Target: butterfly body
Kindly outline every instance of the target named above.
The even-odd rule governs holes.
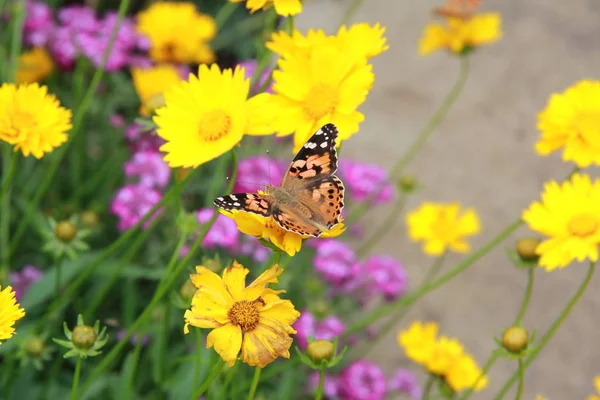
[[[337,169],[336,141],[338,133],[337,128],[332,124],[326,124],[313,135],[298,153],[292,162],[280,186],[266,185],[265,192],[261,193],[241,193],[220,197],[215,200],[215,204],[219,207],[226,210],[239,210],[273,218],[279,226],[286,230],[305,236],[319,237],[322,233],[338,224],[343,206],[344,187],[341,180],[334,174]]]

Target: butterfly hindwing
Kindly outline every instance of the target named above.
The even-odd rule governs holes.
[[[311,182],[306,186],[306,194],[300,197],[301,204],[305,205],[314,211],[315,217],[319,217],[320,221],[316,221],[330,229],[340,222],[341,213],[344,206],[344,186],[341,180],[336,175],[332,175],[321,178],[317,181]]]
[[[335,173],[337,169],[337,159],[336,142],[338,134],[338,130],[334,124],[328,123],[319,129],[303,146],[290,165],[288,171],[284,177],[281,187],[285,187],[292,180],[298,179],[299,180],[312,178],[314,179],[322,176],[331,175]]]
[[[318,237],[322,234],[322,230],[312,224],[305,222],[303,218],[299,217],[296,210],[287,205],[277,205],[273,207],[272,215],[277,224],[286,230],[304,236],[309,236]]]
[[[232,194],[220,197],[214,200],[215,205],[225,210],[237,210],[249,212],[264,216],[268,216],[271,215],[271,202],[259,194],[247,193],[239,193],[235,194]]]

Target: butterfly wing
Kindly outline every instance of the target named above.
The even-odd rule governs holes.
[[[271,215],[272,210],[271,203],[267,197],[264,197],[258,194],[248,193],[239,193],[235,194],[232,194],[221,197],[214,200],[215,205],[225,210],[237,210],[249,212],[267,217]]]
[[[272,216],[279,226],[288,231],[304,236],[318,237],[322,234],[322,230],[298,214],[300,213],[295,209],[292,206],[284,204],[278,204],[273,207]]]
[[[326,226],[328,230],[340,222],[341,212],[344,206],[344,193],[345,189],[341,179],[334,175],[330,175],[310,183],[306,186],[306,190],[301,193],[299,197],[299,202],[311,210],[316,223]]]

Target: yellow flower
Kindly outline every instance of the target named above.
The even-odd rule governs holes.
[[[302,11],[302,5],[300,0],[247,0],[246,4],[246,8],[249,9],[251,13],[253,13],[261,9],[266,9],[272,5],[273,5],[277,14],[283,16],[292,16],[297,14]],[[245,1],[246,0],[228,0],[234,3]]]
[[[164,159],[172,167],[195,167],[216,158],[230,150],[239,143],[244,134],[267,134],[272,132],[270,125],[272,114],[266,103],[269,95],[264,93],[248,99],[249,85],[250,79],[245,79],[245,73],[243,68],[236,67],[235,71],[228,69],[221,71],[217,64],[210,66],[200,65],[198,77],[190,74],[189,81],[183,81],[173,86],[164,93],[166,105],[156,110],[156,115],[153,119],[158,127],[157,134],[167,141],[160,149],[167,153]]]
[[[149,53],[152,59],[158,62],[191,63],[209,63],[215,61],[215,55],[207,43],[215,36],[217,27],[214,20],[211,16],[198,12],[195,5],[189,2],[164,2],[158,1],[137,15],[137,28],[138,32],[148,37],[151,44]]]
[[[461,211],[459,203],[437,203],[425,202],[416,210],[412,211],[407,215],[408,235],[414,241],[424,241],[423,249],[426,254],[433,256],[440,256],[449,249],[455,252],[464,253],[470,251],[470,245],[466,242],[465,238],[477,234],[480,230],[480,223],[479,218],[475,210],[470,208]]]
[[[530,229],[545,235],[548,239],[539,244],[536,249],[536,253],[540,255],[539,265],[550,271],[556,268],[564,268],[575,260],[580,261],[587,259],[593,262],[598,261],[598,247],[600,240],[600,180],[591,181],[590,177],[586,175],[576,174],[569,180],[560,185],[554,181],[544,184],[544,191],[541,196],[541,202],[534,202],[523,213],[522,218],[528,224]]]
[[[455,53],[460,53],[469,48],[491,43],[498,40],[502,36],[501,27],[501,16],[497,13],[483,13],[469,18],[462,18],[450,17],[446,18],[446,24],[434,23],[427,24],[419,45],[419,54],[426,55],[437,50],[446,48]]]
[[[0,285],[0,345],[2,340],[6,340],[12,337],[15,332],[14,325],[16,321],[24,317],[25,313],[24,311],[16,301],[15,294],[11,286],[7,286],[3,291]]]
[[[431,354],[426,362],[426,367],[430,373],[438,375],[444,375],[463,354],[463,346],[456,340],[445,337],[441,337],[435,344]]]
[[[23,83],[32,83],[41,81],[50,75],[53,69],[53,63],[52,59],[48,53],[44,48],[34,48],[32,50],[22,53],[19,58],[18,68],[16,74],[16,83],[20,84]]]
[[[474,359],[469,355],[463,353],[453,364],[445,374],[445,379],[448,385],[456,392],[471,388],[474,388],[475,391],[479,391],[485,388],[488,384],[488,380],[486,376],[482,376],[482,370],[477,365]]]
[[[267,239],[273,244],[285,252],[290,256],[294,256],[301,249],[303,236],[286,230],[279,226],[271,216],[267,218],[256,214],[234,210],[229,211],[221,210],[219,211],[226,216],[231,218],[236,222],[238,230],[243,233],[261,239]],[[342,234],[346,229],[342,221],[330,230],[323,232],[320,238],[327,238],[336,237]]]
[[[594,383],[595,389],[597,394],[591,395],[587,397],[587,400],[600,400],[600,375],[594,378]]]
[[[48,94],[47,87],[34,83],[25,85],[3,84],[0,88],[0,140],[14,145],[15,151],[20,150],[24,156],[32,155],[38,159],[63,143],[67,140],[66,132],[72,128],[71,121],[71,111],[61,107],[59,102],[54,95]]]
[[[406,330],[399,332],[397,339],[399,344],[404,350],[407,356],[408,357],[417,363],[424,365],[429,361],[434,351],[437,341],[438,326],[435,322],[423,323],[417,321],[412,323],[410,327]]]
[[[145,116],[149,115],[156,109],[164,106],[164,92],[182,80],[177,69],[173,65],[166,64],[156,66],[149,68],[133,68],[131,72],[135,89],[141,101],[140,113]]]
[[[545,109],[538,114],[538,128],[542,134],[536,145],[536,151],[541,155],[547,155],[563,147],[562,160],[575,162],[578,167],[587,167],[593,164],[600,165],[600,81],[591,81],[587,80],[576,83],[561,94],[552,94]]]
[[[293,341],[289,335],[297,333],[291,326],[298,318],[300,314],[289,300],[283,300],[277,295],[286,291],[282,290],[275,291],[267,287],[270,283],[278,283],[278,277],[283,271],[277,264],[261,274],[256,280],[246,287],[245,278],[250,271],[234,260],[233,265],[224,270],[222,279],[217,274],[202,266],[196,266],[196,274],[190,274],[191,281],[198,289],[192,300],[191,310],[186,310],[184,332],[188,334],[190,325],[202,328],[213,329],[207,337],[206,348],[213,347],[227,364],[233,365],[241,352],[241,360],[251,366],[263,367],[279,357],[290,358],[289,349]]]

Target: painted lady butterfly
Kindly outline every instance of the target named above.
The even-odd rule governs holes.
[[[334,124],[329,123],[320,128],[304,145],[293,160],[279,187],[272,185],[266,185],[266,193],[262,194],[252,193],[244,193],[232,194],[218,198],[214,201],[215,205],[225,210],[238,210],[253,213],[267,217],[272,216],[279,226],[288,231],[305,236],[319,237],[324,230],[328,230],[338,224],[343,206],[344,186],[341,180],[334,174],[337,170],[337,163],[336,140],[339,132]]]

